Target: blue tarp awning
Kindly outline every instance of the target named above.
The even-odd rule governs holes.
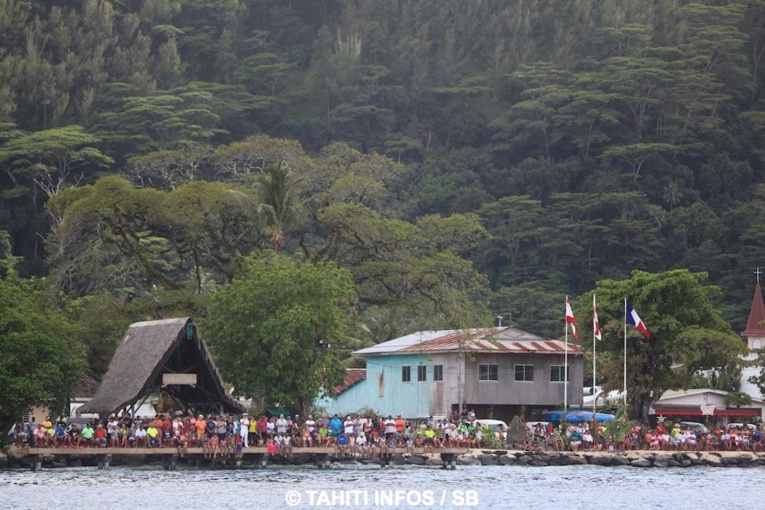
[[[595,418],[598,422],[603,422],[614,419],[616,417],[611,414],[601,413],[593,413],[589,411],[575,410],[569,410],[567,414],[565,415],[568,422],[575,423],[588,422],[592,420],[594,414]],[[558,411],[554,411],[547,414],[547,421],[558,422],[563,421],[564,411],[560,410]]]

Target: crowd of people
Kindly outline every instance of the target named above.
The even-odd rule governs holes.
[[[719,424],[710,429],[703,426],[696,426],[679,422],[670,422],[660,423],[653,427],[634,425],[618,434],[610,433],[607,428],[618,426],[607,422],[592,426],[587,422],[555,427],[550,423],[537,425],[531,429],[523,446],[525,450],[536,451],[548,450],[595,451],[654,450],[673,451],[765,451],[765,440],[761,424]]]
[[[182,458],[190,447],[202,447],[204,457],[241,456],[245,447],[264,446],[270,455],[289,455],[294,447],[333,447],[341,455],[355,455],[372,458],[393,448],[405,448],[407,453],[414,453],[417,447],[432,452],[439,448],[474,448],[503,446],[531,451],[697,450],[730,450],[765,451],[765,441],[761,425],[717,426],[711,429],[667,422],[652,428],[637,424],[617,435],[608,430],[609,422],[592,425],[588,423],[566,424],[540,423],[526,430],[525,440],[507,438],[503,432],[484,428],[472,411],[445,418],[408,420],[400,416],[330,416],[325,413],[316,416],[310,415],[303,419],[299,416],[231,415],[158,415],[153,418],[132,417],[129,413],[109,416],[102,420],[92,418],[81,424],[63,419],[16,424],[11,434],[19,447],[24,443],[38,447],[76,448],[80,447],[125,448],[175,447]]]
[[[241,456],[244,447],[257,446],[266,447],[270,455],[289,455],[293,447],[334,447],[340,455],[351,454],[374,458],[378,453],[386,453],[392,448],[406,448],[407,452],[414,453],[414,448],[424,448],[427,452],[443,447],[479,447],[484,445],[484,432],[474,412],[446,419],[405,420],[401,415],[384,417],[350,415],[346,416],[310,415],[303,419],[282,414],[277,417],[255,416],[246,413],[240,416],[224,415],[158,415],[154,418],[133,417],[128,413],[112,415],[102,420],[92,418],[82,425],[62,419],[54,421],[50,418],[41,423],[31,422],[16,425],[14,433],[17,444],[26,443],[33,446],[66,448],[91,447],[110,448],[175,447],[182,458],[190,447],[202,447],[204,457]]]

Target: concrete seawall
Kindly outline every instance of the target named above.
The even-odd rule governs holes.
[[[704,452],[686,451],[681,452],[667,451],[630,451],[622,453],[596,452],[529,452],[518,450],[480,450],[475,449],[452,454],[453,466],[574,466],[581,465],[622,466],[640,468],[688,467],[705,466],[728,467],[752,467],[765,465],[765,453],[740,451],[708,451]],[[83,455],[76,450],[51,452],[38,456],[17,455],[21,451],[6,448],[0,455],[0,467],[33,467],[36,460],[45,468],[59,468],[77,466],[99,465],[97,455]],[[203,459],[201,455],[190,455],[185,459],[175,459],[178,465],[230,468],[264,467],[268,464],[285,465],[307,465],[316,463],[316,454],[302,452],[288,457],[275,456],[255,461],[255,456],[247,456],[238,462],[233,458],[220,457],[216,460]],[[333,454],[326,454],[322,467],[361,464],[377,464],[393,466],[414,465],[444,467],[444,459],[437,449],[435,453],[420,453],[412,455],[393,453],[385,461],[351,456],[340,457]],[[112,466],[131,466],[151,464],[168,460],[170,456],[140,455],[106,449],[101,451],[102,455],[108,455]]]
[[[727,467],[744,467],[765,465],[765,453],[755,453],[740,451],[714,451],[706,452],[684,451],[680,452],[670,451],[630,451],[623,453],[595,452],[543,452],[535,453],[520,451],[484,451],[473,451],[467,455],[462,455],[457,458],[457,465],[502,465],[535,466],[596,465],[605,466],[628,466],[637,468],[710,466]]]

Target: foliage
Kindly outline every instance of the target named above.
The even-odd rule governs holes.
[[[298,199],[300,180],[290,176],[288,169],[272,166],[267,169],[265,174],[256,176],[256,193],[258,202],[257,209],[264,225],[264,230],[270,235],[274,250],[277,254],[284,241],[284,231],[298,220],[301,210],[301,205]]]
[[[721,317],[710,299],[720,290],[712,286],[702,285],[708,276],[703,273],[692,273],[686,270],[674,270],[662,273],[634,271],[630,280],[604,280],[597,283],[598,313],[604,340],[598,348],[600,366],[598,373],[606,391],[621,389],[624,355],[627,360],[627,385],[629,416],[647,422],[649,407],[668,389],[688,389],[692,383],[694,375],[707,370],[722,371],[746,352],[744,344]],[[627,327],[627,347],[624,353],[624,297],[629,299],[650,332],[650,338],[645,338],[633,327]],[[582,308],[580,316],[588,317]]]
[[[223,376],[232,383],[238,394],[250,397],[262,397],[277,406],[293,405],[300,409],[302,415],[322,388],[328,391],[343,381],[344,371],[340,364],[343,343],[349,331],[355,295],[351,274],[330,263],[299,262],[284,255],[274,255],[246,259],[238,278],[214,295],[209,312],[209,318],[204,321],[205,338],[209,341]]]
[[[35,279],[25,280],[18,277],[15,272],[10,271],[7,277],[0,281],[0,352],[4,353],[0,359],[0,432],[3,436],[17,420],[34,405],[48,405],[54,414],[61,413],[68,414],[68,404],[71,392],[83,372],[82,347],[73,335],[74,329],[53,299],[45,293],[44,281]]]
[[[755,362],[757,366],[762,367],[757,375],[749,377],[748,382],[758,387],[761,395],[765,395],[765,351],[759,351]]]
[[[614,417],[614,418],[605,422],[603,428],[603,435],[606,440],[612,444],[620,446],[627,438],[631,428],[638,423],[636,420],[630,420],[625,409],[619,410]]]
[[[730,392],[725,396],[724,403],[726,407],[736,407],[747,406],[752,404],[752,397],[746,393],[740,392]]]
[[[677,268],[708,272],[710,281],[725,290],[713,301],[735,330],[743,329],[751,296],[749,270],[761,264],[765,126],[763,91],[765,44],[765,3],[759,0],[517,2],[441,0],[391,2],[171,0],[53,2],[5,0],[0,11],[0,217],[22,274],[50,275],[50,282],[79,298],[108,292],[150,314],[151,301],[164,311],[183,306],[199,309],[199,300],[233,278],[243,257],[272,248],[313,261],[332,261],[353,272],[363,315],[391,318],[376,340],[401,332],[503,316],[522,327],[554,337],[559,333],[559,296],[585,295],[598,281],[625,278],[635,268],[656,272]],[[264,221],[268,211],[253,185],[272,167],[286,169],[295,185],[295,202],[304,207],[299,221]],[[114,173],[129,179],[133,188],[115,185]]]

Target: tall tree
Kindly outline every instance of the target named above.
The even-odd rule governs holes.
[[[719,292],[718,288],[703,283],[707,278],[706,273],[692,273],[687,270],[674,270],[662,273],[634,271],[630,279],[621,281],[611,280],[599,281],[595,290],[598,300],[598,312],[603,334],[603,345],[599,349],[604,385],[608,390],[621,389],[624,357],[627,361],[627,389],[629,416],[647,422],[649,409],[668,389],[688,389],[698,373],[710,370],[721,372],[738,362],[746,347],[740,337],[733,332],[712,303],[712,298]],[[646,338],[633,327],[627,328],[627,351],[624,353],[623,336],[625,325],[624,298],[629,299],[650,332],[650,337]]]
[[[214,296],[209,315],[202,326],[224,377],[233,384],[236,394],[265,399],[269,404],[298,407],[301,415],[307,415],[307,409],[321,391],[328,392],[342,381],[344,370],[339,361],[345,356],[343,345],[349,334],[355,293],[351,274],[330,263],[299,262],[283,255],[273,254],[265,257],[247,260],[237,279]]]
[[[72,390],[83,372],[82,347],[72,335],[74,329],[62,313],[56,302],[46,294],[43,280],[23,280],[12,270],[6,277],[0,280],[0,350],[4,353],[0,360],[0,438],[4,438],[13,423],[19,420],[33,405],[48,405],[54,414],[68,415],[68,406]]]
[[[288,169],[274,166],[270,166],[264,175],[258,175],[255,182],[257,201],[257,210],[265,230],[271,237],[274,251],[278,253],[283,244],[285,230],[294,225],[299,219],[302,209],[299,195],[301,179],[290,174]]]

